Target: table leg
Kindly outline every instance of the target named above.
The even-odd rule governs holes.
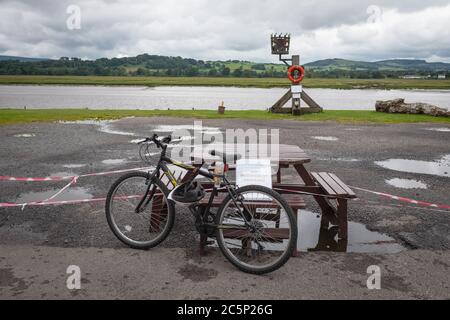
[[[277,183],[281,183],[281,166],[278,167],[277,178]]]
[[[348,230],[347,209],[347,199],[337,199],[338,205],[338,214],[339,234],[339,239],[344,239],[344,240],[348,238]]]
[[[206,249],[208,237],[206,234],[200,234],[200,238],[199,249],[200,256],[206,256]]]
[[[335,209],[329,204],[325,198],[318,196],[314,196],[314,198],[321,208],[322,214],[326,216],[328,221],[334,224],[335,222],[337,225],[337,220],[336,213]],[[298,165],[294,165],[294,167],[302,179],[306,186],[316,186],[316,185],[313,179],[309,173],[306,169],[302,164],[296,164]]]

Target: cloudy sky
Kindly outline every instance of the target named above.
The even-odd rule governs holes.
[[[293,35],[291,52],[301,53],[302,62],[334,57],[372,61],[391,58],[416,58],[450,62],[450,0],[341,0],[164,0],[69,0],[38,0],[21,1],[0,0],[0,54],[39,57],[57,58],[63,56],[90,58],[132,56],[143,53],[189,57],[208,60],[239,59],[258,61],[277,61],[270,53],[269,35],[275,32],[289,32]],[[77,16],[77,9],[69,5],[76,5],[80,10],[81,15]]]

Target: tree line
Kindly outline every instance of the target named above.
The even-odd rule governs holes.
[[[286,78],[286,70],[285,66],[278,66],[271,64],[262,64],[245,62],[237,60],[221,61],[207,61],[178,57],[172,57],[143,54],[135,57],[113,58],[103,58],[95,60],[84,60],[76,58],[63,57],[57,60],[26,61],[10,60],[0,61],[0,75],[37,75],[60,76],[164,76],[177,77],[181,76],[190,77],[202,76],[207,77],[234,77],[257,78]],[[397,78],[411,73],[413,71],[365,70],[353,70],[310,68],[306,67],[306,77],[313,78],[344,78],[367,79]],[[431,72],[417,70],[413,73],[426,77]]]

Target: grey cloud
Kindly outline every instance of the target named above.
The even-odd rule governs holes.
[[[388,39],[377,38],[378,43],[364,38],[366,34],[367,9],[368,5],[377,5],[387,11],[395,9],[398,15],[421,12],[433,7],[450,5],[450,0],[410,1],[390,0],[367,1],[349,0],[342,1],[328,0],[271,0],[231,0],[223,1],[199,0],[183,1],[167,0],[163,1],[147,0],[70,0],[12,1],[0,1],[0,54],[55,57],[64,56],[79,56],[85,58],[96,58],[105,56],[132,55],[143,53],[184,56],[206,59],[250,59],[260,61],[272,59],[269,49],[268,36],[273,32],[291,32],[294,36],[292,49],[304,52],[308,60],[338,56],[371,60],[393,57],[408,57],[425,58],[435,56],[450,59],[448,37],[437,35],[441,31],[430,25],[430,34],[421,34],[419,46],[416,39],[411,38],[407,26],[398,32],[397,44],[394,35],[389,35]],[[82,10],[82,29],[71,31],[66,28],[66,9],[69,4],[78,4]],[[338,38],[332,47],[329,40],[322,32],[331,37],[336,34]],[[450,29],[448,21],[445,29]],[[387,29],[381,32],[392,33]]]

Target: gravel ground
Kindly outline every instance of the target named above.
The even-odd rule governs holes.
[[[433,124],[355,125],[330,123],[285,121],[203,120],[203,126],[230,128],[280,129],[280,143],[298,145],[312,157],[312,163],[307,165],[310,170],[333,172],[350,185],[440,204],[450,204],[450,187],[448,175],[444,176],[400,172],[377,166],[375,162],[390,159],[406,159],[426,161],[435,161],[450,153],[450,132],[427,130],[446,126]],[[129,118],[112,123],[107,127],[122,134],[104,132],[105,127],[90,124],[68,123],[47,123],[7,126],[0,128],[1,146],[0,175],[40,177],[50,175],[75,174],[141,167],[137,147],[129,141],[137,138],[148,136],[155,125],[192,125],[193,119],[169,118]],[[3,253],[17,245],[19,249],[31,246],[81,249],[85,248],[120,249],[124,247],[111,233],[105,221],[103,204],[83,204],[79,205],[35,207],[0,209],[0,241]],[[374,195],[358,192],[360,199],[350,203],[349,220],[362,223],[369,229],[389,235],[408,249],[420,249],[424,251],[448,250],[450,246],[450,227],[449,212],[416,207],[386,200]],[[197,239],[190,214],[179,210],[177,215],[174,229],[168,239],[162,246],[169,250],[184,249],[196,255]],[[20,202],[24,195],[33,192],[51,191],[62,187],[65,183],[43,182],[0,182],[0,202]],[[103,197],[117,176],[81,178],[77,186],[95,197]],[[394,178],[419,180],[427,185],[428,189],[401,189],[388,185],[385,181]],[[284,181],[295,181],[295,174],[287,169],[283,174]],[[337,137],[337,141],[316,140],[312,137]],[[308,200],[309,210],[317,210],[313,202]],[[127,162],[104,162],[109,159],[123,159]],[[136,136],[123,134],[129,132]],[[25,134],[32,136],[17,136]]]

